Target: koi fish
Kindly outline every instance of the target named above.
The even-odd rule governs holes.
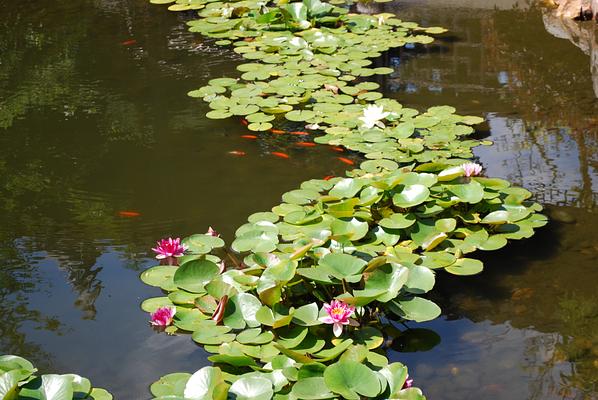
[[[118,215],[122,217],[132,218],[135,217],[139,217],[141,214],[139,212],[133,211],[129,211],[123,210],[118,212]]]
[[[315,143],[311,142],[300,142],[296,143],[297,146],[306,147],[315,147],[316,145]]]
[[[335,177],[334,175],[328,175],[324,177],[323,180],[327,181]]]
[[[338,157],[339,160],[344,163],[348,165],[354,165],[354,161],[351,160],[347,158],[343,157]]]
[[[309,133],[308,132],[300,131],[293,131],[288,133],[291,133],[289,134],[298,135],[309,135]]]
[[[240,120],[243,125],[247,126],[249,123],[246,119],[242,118],[240,119],[242,120]]]
[[[130,40],[126,40],[122,42],[121,41],[121,45],[126,46],[132,45],[137,43],[138,42],[134,39],[128,39]]]
[[[227,153],[233,155],[238,156],[245,156],[246,154],[246,152],[237,150],[232,150],[234,151],[230,151]]]
[[[344,149],[342,147],[334,146],[330,148],[333,149],[331,150],[338,152],[344,152]]]
[[[290,157],[290,156],[284,153],[280,152],[271,152],[270,154],[280,158],[287,159],[291,158]]]
[[[275,129],[271,129],[270,131],[275,134],[283,134],[286,132],[283,130]]]
[[[241,138],[248,139],[257,139],[257,136],[253,135],[249,135],[250,134],[246,135],[242,135]]]

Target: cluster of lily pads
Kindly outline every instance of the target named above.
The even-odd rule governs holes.
[[[164,291],[164,296],[144,300],[141,308],[151,314],[152,324],[172,333],[190,332],[193,340],[205,348],[213,365],[191,373],[175,373],[164,376],[150,387],[155,399],[362,399],[425,399],[420,389],[412,386],[405,365],[387,360],[387,352],[407,321],[428,321],[440,316],[440,308],[424,296],[433,288],[437,270],[459,275],[473,275],[483,270],[481,261],[467,256],[477,250],[497,250],[511,240],[529,237],[547,221],[527,190],[511,186],[508,181],[480,176],[481,166],[467,162],[475,145],[490,143],[466,138],[483,119],[457,115],[451,106],[433,107],[422,113],[382,96],[376,83],[362,80],[366,77],[393,72],[390,68],[371,68],[371,59],[390,49],[410,43],[428,43],[433,39],[425,34],[444,33],[442,28],[422,28],[413,23],[401,21],[392,14],[362,15],[349,13],[349,8],[313,0],[298,2],[177,0],[169,10],[199,9],[200,19],[189,22],[190,30],[214,39],[216,45],[232,45],[235,51],[252,62],[239,65],[242,78],[217,78],[188,95],[202,98],[210,104],[209,118],[244,117],[252,131],[269,131],[276,123],[299,124],[322,134],[314,139],[317,143],[341,146],[363,154],[367,160],[343,177],[310,180],[282,196],[283,202],[270,211],[253,214],[237,231],[230,247],[213,231],[177,240],[162,241],[155,249],[163,263],[141,273],[141,280]],[[170,0],[150,0],[154,3],[174,3]]]
[[[192,235],[181,242],[186,253],[177,259],[179,266],[161,265],[143,271],[141,278],[145,283],[162,288],[169,295],[145,300],[141,307],[149,313],[165,307],[176,309],[168,332],[190,331],[193,339],[211,353],[209,360],[221,366],[199,370],[198,375],[217,374],[219,382],[200,379],[213,390],[220,384],[245,399],[237,390],[263,390],[261,398],[302,398],[419,398],[419,388],[401,388],[407,375],[404,365],[389,362],[385,355],[388,336],[383,333],[396,322],[432,320],[440,314],[440,307],[422,296],[434,287],[436,270],[443,269],[451,274],[470,275],[482,271],[482,262],[464,256],[476,250],[493,250],[503,247],[509,239],[527,238],[546,221],[539,204],[529,201],[530,193],[503,180],[466,176],[463,166],[441,168],[433,163],[401,168],[388,160],[363,162],[362,169],[352,171],[353,177],[306,181],[299,189],[283,194],[283,203],[266,212],[250,215],[247,223],[238,229],[230,250],[224,250],[224,241],[213,234]],[[334,299],[355,310],[355,319],[337,337],[325,322],[330,313],[325,306]],[[155,388],[182,389],[186,386],[163,383],[151,389],[158,398],[166,393]],[[170,393],[193,399],[188,393]],[[241,261],[234,257],[239,254],[246,255]],[[197,386],[187,384],[190,392]]]
[[[104,389],[92,387],[89,379],[73,374],[47,374],[39,376],[35,375],[37,371],[33,364],[24,358],[12,355],[2,355],[0,359],[0,399],[7,400],[30,399],[63,400],[81,399],[96,400],[112,400],[112,395]]]

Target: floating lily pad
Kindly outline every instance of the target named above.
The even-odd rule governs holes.
[[[168,291],[172,291],[178,289],[174,282],[174,276],[178,269],[178,268],[174,266],[167,266],[158,266],[152,267],[142,272],[140,276],[141,280],[148,285],[153,286],[159,287],[163,289]]]

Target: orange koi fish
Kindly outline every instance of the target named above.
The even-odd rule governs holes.
[[[299,142],[295,144],[302,147],[315,147],[316,145],[315,143],[311,142]]]
[[[250,134],[246,135],[242,135],[241,138],[248,139],[257,139],[257,136],[253,135],[249,135]]]
[[[122,42],[121,41],[121,45],[126,46],[132,45],[137,43],[138,42],[134,39],[128,39],[130,40],[126,40]]]
[[[327,181],[335,177],[334,175],[328,175],[324,177],[323,180]]]
[[[118,212],[118,215],[122,217],[132,218],[134,217],[138,217],[142,214],[138,213],[140,212],[132,211],[123,210]]]
[[[338,152],[344,152],[344,149],[342,147],[334,146],[330,148],[333,149],[331,150]]]
[[[243,125],[247,126],[249,123],[246,119],[242,118],[240,119],[242,120],[240,120]]]
[[[287,159],[288,159],[291,157],[285,153],[279,152],[271,152],[270,154],[280,158]]]
[[[343,157],[338,157],[339,160],[344,163],[348,165],[354,165],[354,161],[351,160],[347,158]]]
[[[309,135],[309,133],[308,132],[300,131],[293,131],[288,133],[291,133],[289,134],[298,135]]]
[[[275,134],[283,134],[286,132],[283,130],[275,129],[271,129],[270,131]]]

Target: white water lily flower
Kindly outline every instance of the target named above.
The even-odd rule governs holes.
[[[222,8],[221,15],[224,18],[229,18],[231,17],[234,10],[234,7],[228,6],[226,6]]]
[[[383,106],[370,105],[363,109],[363,115],[364,116],[357,118],[363,122],[362,127],[370,129],[376,126],[384,128],[384,124],[381,120],[387,117],[391,112],[383,112]]]
[[[377,25],[378,24],[380,26],[384,24],[385,24],[386,20],[385,16],[383,15],[378,15]]]
[[[307,47],[307,43],[304,39],[297,37],[295,37],[290,40],[289,39],[289,44],[293,46],[303,48]]]

